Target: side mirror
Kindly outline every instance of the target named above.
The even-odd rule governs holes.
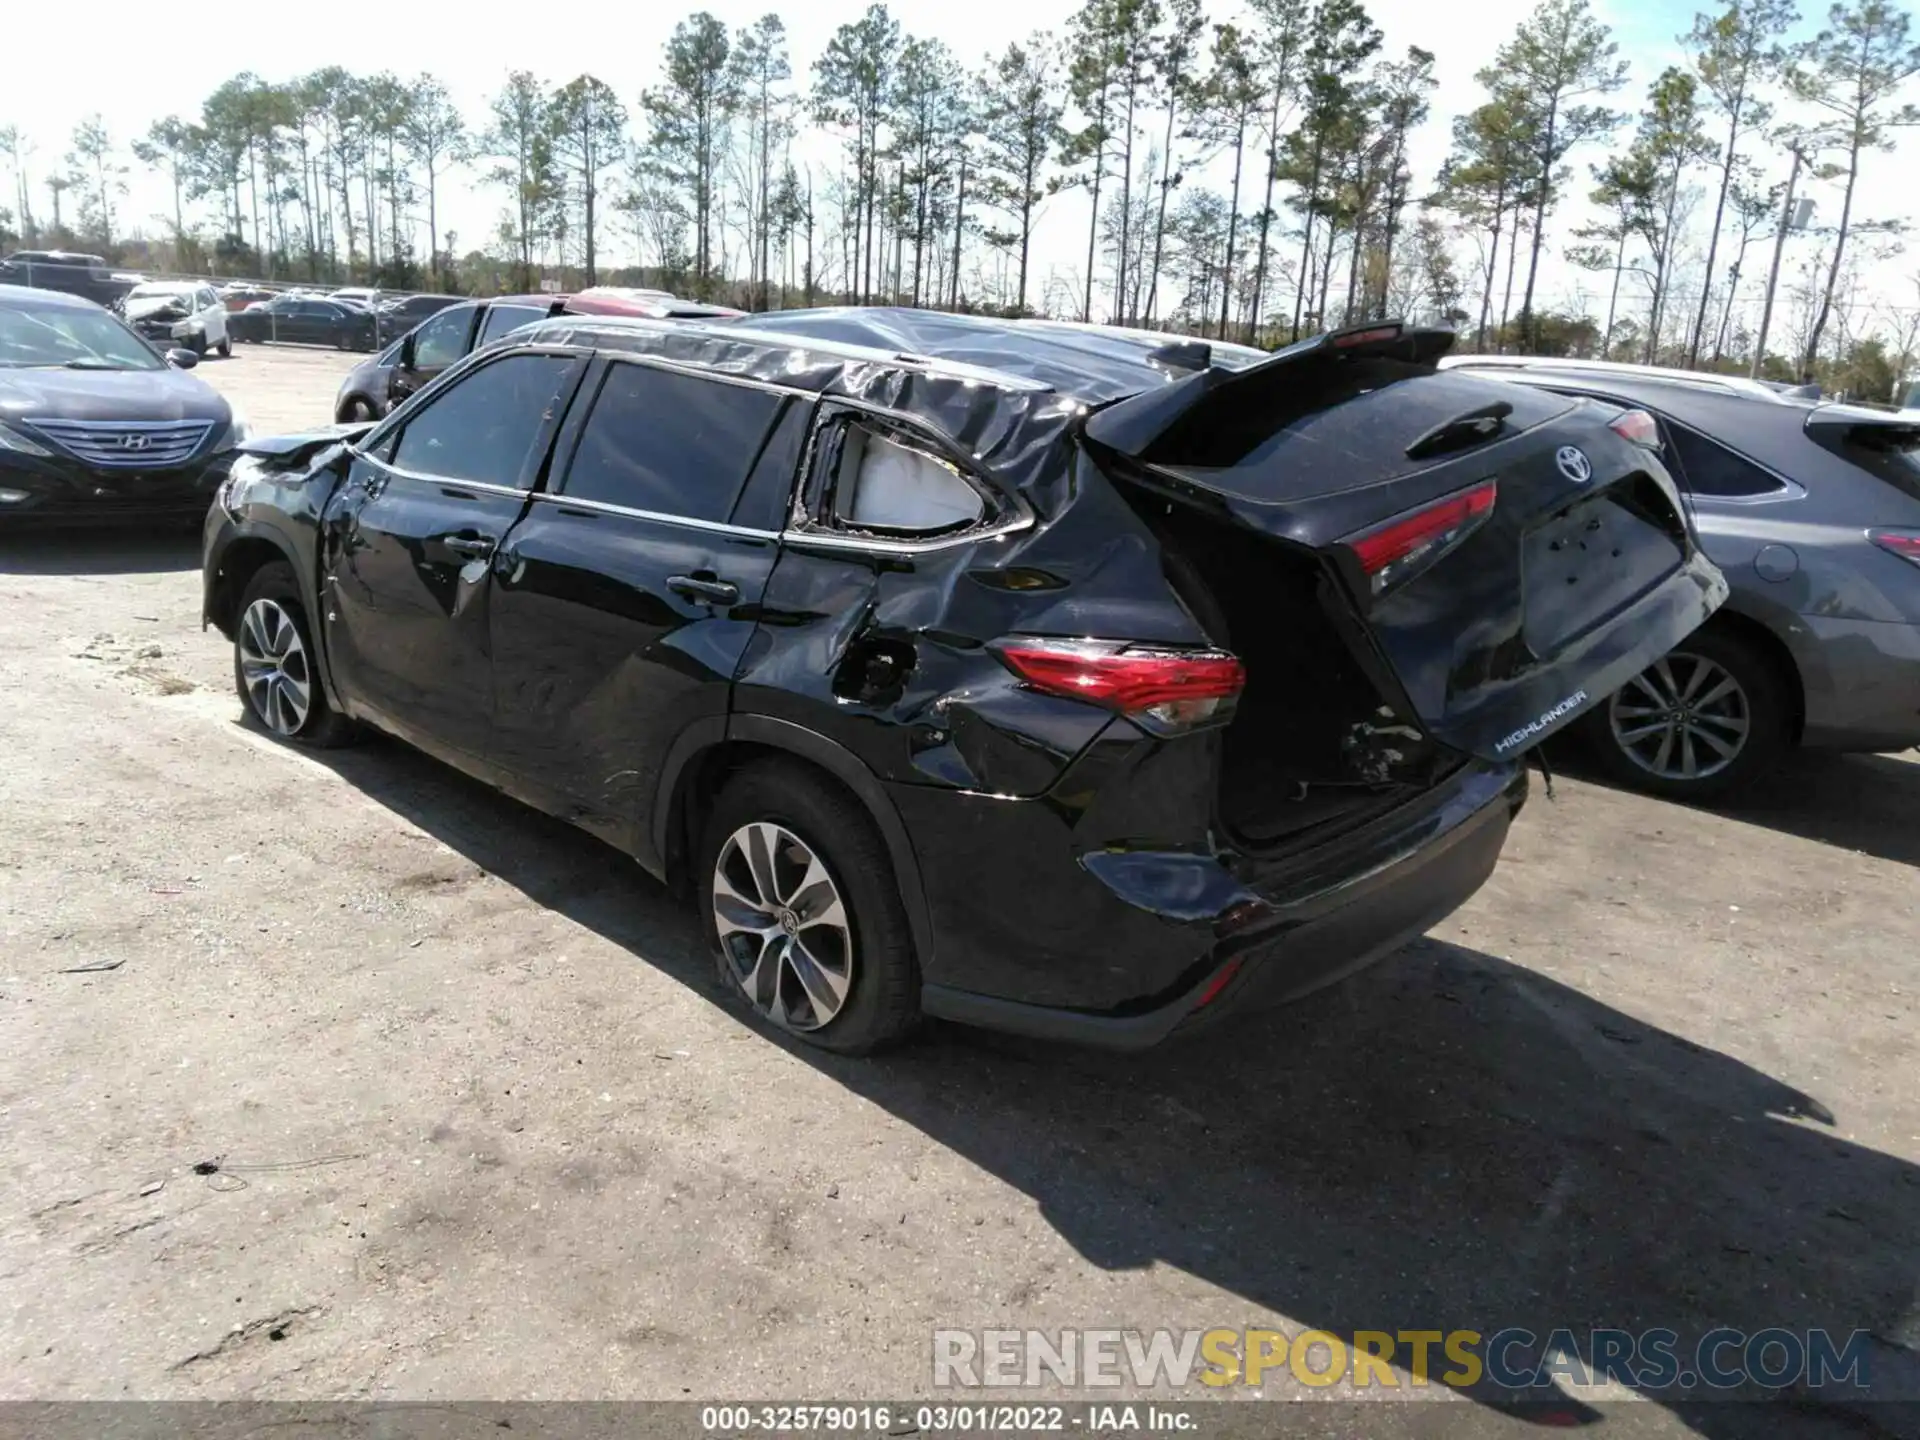
[[[183,370],[190,370],[198,364],[199,356],[192,350],[175,346],[165,352],[166,363],[172,367]]]

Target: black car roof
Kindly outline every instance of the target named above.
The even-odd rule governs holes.
[[[1182,336],[1066,322],[1018,320],[893,307],[846,307],[770,312],[713,323],[805,339],[810,338],[999,372],[1096,404],[1162,385],[1186,372],[1153,359],[1154,353],[1183,342]],[[1209,345],[1213,363],[1236,369],[1265,358],[1264,352],[1236,345]]]

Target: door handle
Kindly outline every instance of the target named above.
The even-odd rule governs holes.
[[[496,548],[496,543],[493,539],[452,536],[446,538],[444,542],[447,549],[453,553],[469,559],[479,559],[491,556]]]
[[[729,606],[738,602],[739,592],[736,585],[722,580],[692,576],[671,576],[666,582],[669,589],[686,597]]]

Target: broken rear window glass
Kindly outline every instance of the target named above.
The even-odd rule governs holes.
[[[834,488],[834,519],[855,529],[919,533],[947,531],[979,522],[986,512],[983,497],[952,465],[924,451],[859,425],[849,425],[842,441]]]

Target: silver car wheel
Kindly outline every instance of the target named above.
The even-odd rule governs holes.
[[[1664,780],[1684,782],[1707,779],[1725,769],[1738,758],[1746,744],[1753,720],[1747,692],[1724,666],[1701,655],[1675,651],[1633,679],[1610,699],[1608,717],[1613,740],[1623,754],[1647,773]]]
[[[277,601],[263,597],[250,604],[243,615],[237,644],[242,676],[249,703],[260,721],[277,734],[290,737],[299,732],[310,711],[312,678],[308,658],[297,626],[288,612]]]
[[[718,851],[713,879],[712,904],[717,934],[733,977],[755,1009],[779,1026],[797,1032],[816,1030],[834,1020],[846,1003],[853,976],[853,944],[848,912],[838,887],[822,861],[803,840],[775,822],[755,822],[738,828]]]

